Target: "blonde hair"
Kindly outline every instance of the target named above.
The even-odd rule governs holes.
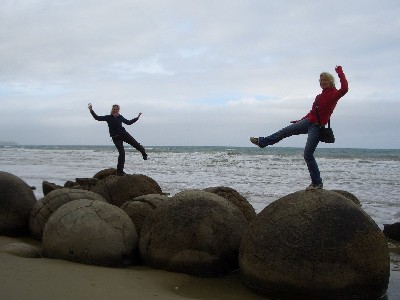
[[[111,113],[112,113],[112,109],[115,107],[119,108],[117,109],[120,110],[120,106],[117,104],[113,104],[115,105],[112,105]]]
[[[333,75],[327,72],[322,72],[320,75],[320,79],[321,77],[327,79],[329,82],[331,87],[335,87],[335,79]]]

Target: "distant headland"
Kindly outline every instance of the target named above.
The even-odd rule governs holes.
[[[17,146],[18,144],[18,143],[11,141],[0,141],[0,146]]]

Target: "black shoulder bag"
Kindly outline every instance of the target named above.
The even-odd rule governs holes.
[[[320,129],[319,136],[319,141],[326,143],[334,143],[335,141],[335,139],[332,128],[330,126],[330,118],[328,121],[328,127],[326,128],[325,126],[321,125],[318,108],[318,102],[316,99],[316,113]]]

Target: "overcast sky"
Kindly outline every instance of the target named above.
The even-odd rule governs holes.
[[[112,103],[121,104],[121,114],[128,119],[144,113],[138,123],[125,127],[142,145],[205,145],[250,146],[249,136],[266,136],[307,114],[316,96],[321,91],[318,81],[320,72],[327,71],[335,75],[334,67],[341,64],[349,82],[349,92],[340,100],[331,121],[338,142],[328,147],[385,148],[400,148],[399,120],[400,106],[400,1],[354,0],[321,1],[229,0],[114,0],[2,0],[0,8],[0,99],[2,110],[0,121],[0,141],[14,141],[22,145],[112,145],[106,123],[95,121],[86,109],[89,101],[98,115],[109,114]],[[306,135],[283,140],[278,146],[305,146]]]

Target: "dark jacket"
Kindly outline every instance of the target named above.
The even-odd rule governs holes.
[[[115,118],[112,114],[103,116],[97,116],[97,115],[93,110],[89,110],[95,120],[100,121],[106,121],[108,125],[109,129],[109,133],[111,137],[113,137],[117,136],[126,132],[125,128],[122,125],[122,123],[129,125],[133,124],[134,123],[139,119],[137,118],[133,118],[135,119],[129,120],[125,119],[121,114],[116,117]]]

